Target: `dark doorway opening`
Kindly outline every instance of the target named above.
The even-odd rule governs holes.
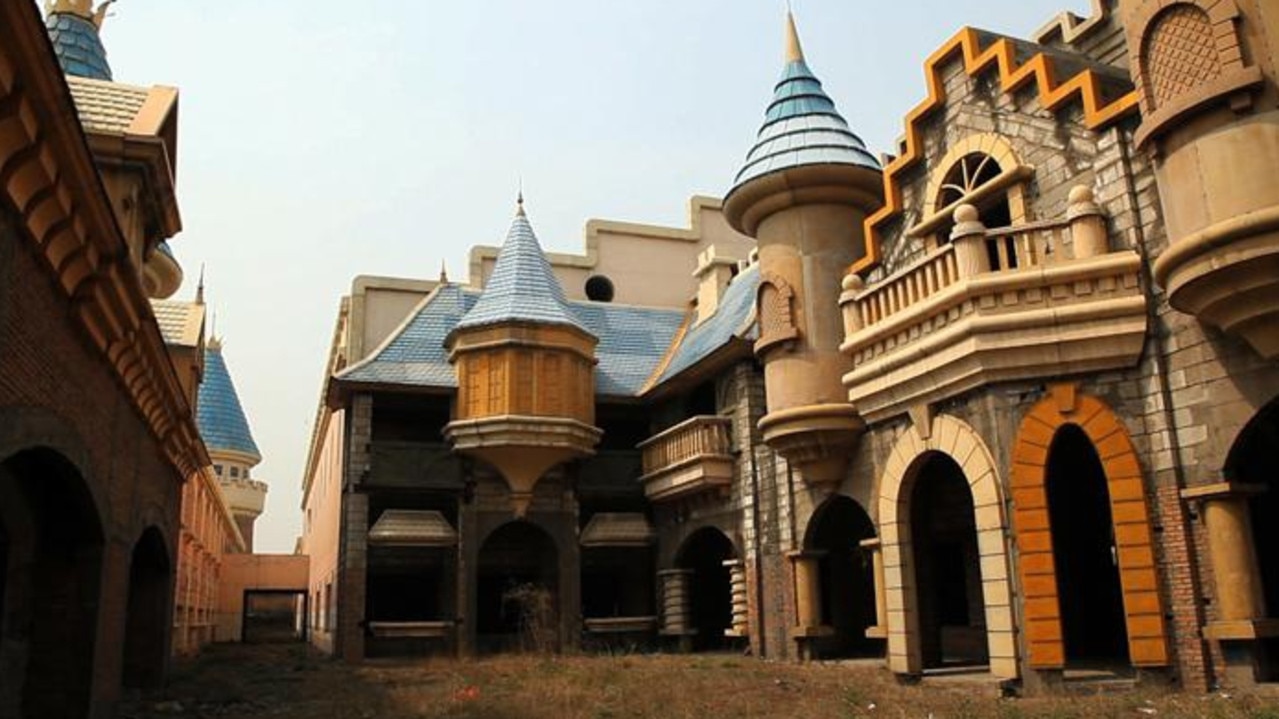
[[[1053,438],[1048,457],[1046,481],[1061,621],[1067,666],[1127,664],[1129,660],[1126,625],[1107,480],[1103,466],[1094,446],[1082,429],[1075,425],[1064,425]]]
[[[736,551],[730,539],[721,531],[711,526],[695,531],[685,542],[678,555],[677,567],[692,571],[690,582],[690,612],[691,626],[696,632],[692,641],[693,651],[711,651],[729,648],[729,638],[725,635],[732,625],[732,598],[731,573],[725,562],[735,559]]]
[[[5,602],[3,652],[10,657],[25,656],[25,671],[8,673],[0,679],[0,714],[36,717],[87,716],[90,704],[104,538],[101,522],[89,488],[77,469],[63,456],[49,449],[31,449],[14,455],[0,464],[0,513],[4,513],[8,545],[5,587],[10,598]],[[15,637],[26,637],[21,646],[10,646]]]
[[[302,642],[306,640],[306,626],[302,618],[307,615],[308,592],[300,590],[245,590],[242,614],[242,642],[258,644]]]
[[[1265,488],[1250,500],[1250,510],[1253,538],[1268,617],[1279,616],[1279,399],[1274,399],[1259,412],[1239,435],[1227,459],[1225,474],[1228,481]],[[1263,639],[1256,674],[1258,681],[1272,682],[1279,681],[1279,638]]]
[[[884,656],[885,640],[868,638],[865,630],[876,625],[876,603],[872,557],[861,545],[861,540],[874,538],[874,527],[869,517],[857,502],[848,497],[835,495],[814,513],[805,548],[822,552],[819,562],[819,582],[821,587],[822,623],[834,630],[834,635],[813,640],[813,656],[823,659]]]
[[[989,662],[979,555],[972,494],[962,469],[951,457],[940,453],[930,453],[919,469],[911,494],[910,522],[917,590],[921,649],[924,669],[983,665]]]
[[[9,547],[8,534],[0,517],[0,651],[2,651],[5,633],[5,628],[8,622],[5,612],[8,582],[9,562]]]
[[[133,549],[130,565],[126,628],[123,652],[123,685],[128,688],[147,689],[158,687],[162,683],[168,650],[167,631],[170,621],[169,591],[171,571],[167,548],[163,536],[155,527],[145,530]]]
[[[558,590],[558,555],[554,541],[544,530],[527,521],[515,521],[502,526],[491,534],[480,549],[477,576],[477,644],[481,652],[518,651],[555,651],[559,645]]]

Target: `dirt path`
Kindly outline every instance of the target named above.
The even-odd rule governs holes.
[[[1145,691],[1086,697],[1001,699],[992,683],[960,679],[920,686],[902,686],[880,667],[862,664],[823,664],[803,666],[722,655],[696,656],[503,657],[471,662],[446,661],[377,663],[355,668],[322,658],[298,646],[226,646],[214,647],[198,660],[177,663],[165,694],[121,709],[124,719],[153,719],[211,717],[306,719],[414,719],[426,717],[482,717],[492,719],[568,719],[753,717],[963,719],[1046,717],[1053,719],[1155,718],[1160,719],[1279,719],[1279,697],[1168,694]]]

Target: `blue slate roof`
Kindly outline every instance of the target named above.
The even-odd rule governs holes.
[[[68,75],[108,81],[112,80],[112,74],[99,33],[98,28],[92,20],[71,13],[60,12],[49,14],[46,24],[53,46],[63,72]]]
[[[654,386],[659,385],[688,369],[728,343],[735,338],[756,339],[757,328],[755,322],[755,300],[759,285],[759,265],[753,265],[735,278],[727,287],[716,311],[712,316],[686,332]]]
[[[532,322],[544,324],[567,325],[587,331],[569,308],[563,291],[543,253],[524,211],[521,198],[520,207],[512,223],[491,275],[480,298],[456,326],[456,330],[508,322]]]
[[[853,133],[804,59],[793,24],[793,18],[788,17],[789,40],[788,59],[756,140],[734,182],[733,190],[756,178],[794,167],[821,164],[844,164],[879,170],[880,165],[858,136]]]
[[[453,388],[457,386],[455,370],[446,357],[445,340],[458,323],[483,301],[480,293],[454,284],[440,286],[420,304],[401,328],[368,357],[338,374],[338,380],[361,383]],[[622,397],[638,395],[666,352],[683,320],[683,313],[677,310],[582,302],[565,302],[565,310],[577,325],[597,337],[595,378],[597,395]]]
[[[198,423],[201,435],[210,450],[222,450],[240,452],[261,459],[260,453],[251,433],[246,417],[219,347],[214,343],[205,350],[205,372],[198,396]]]

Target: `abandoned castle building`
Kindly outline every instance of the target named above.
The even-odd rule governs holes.
[[[1033,689],[1069,680],[1072,669],[1098,666],[1188,688],[1279,679],[1279,466],[1279,181],[1279,25],[1259,0],[1096,0],[1091,18],[1062,14],[1028,40],[964,28],[924,61],[923,101],[905,116],[903,137],[890,155],[872,154],[837,110],[839,91],[822,87],[788,19],[783,70],[759,133],[722,200],[693,197],[686,229],[592,220],[581,255],[545,254],[534,231],[537,201],[519,202],[503,245],[473,249],[468,282],[359,276],[340,305],[305,474],[303,551],[310,557],[310,634],[315,645],[351,661],[392,654],[500,652],[529,641],[529,592],[545,621],[536,642],[567,649],[620,643],[697,651],[730,647],[777,658],[880,657],[899,676],[967,665]]]

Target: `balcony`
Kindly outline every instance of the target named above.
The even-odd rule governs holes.
[[[991,230],[982,226],[972,205],[957,208],[952,243],[867,288],[856,275],[846,278],[841,302],[846,334],[840,349],[852,358],[855,368],[842,378],[852,403],[867,422],[879,421],[996,382],[1054,377],[1134,366],[1141,354],[1147,327],[1146,300],[1139,283],[1141,258],[1134,250],[1109,251],[1104,218],[1087,187],[1075,187],[1065,218]]]
[[[717,416],[696,416],[641,442],[643,474],[639,480],[644,484],[646,497],[654,501],[673,500],[707,491],[726,491],[733,479],[734,460],[730,452],[731,419]]]

